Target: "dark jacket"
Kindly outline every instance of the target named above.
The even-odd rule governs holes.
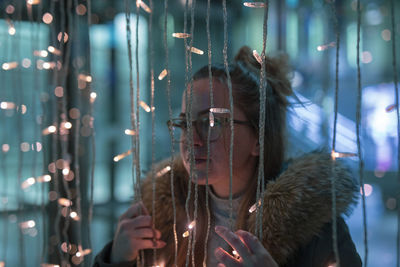
[[[341,216],[349,214],[352,206],[356,203],[359,192],[359,187],[347,169],[337,161],[332,161],[329,154],[312,153],[293,160],[286,170],[281,173],[277,178],[267,183],[263,199],[263,235],[262,242],[279,266],[290,267],[300,266],[321,267],[326,267],[335,262],[332,246],[332,217],[331,194],[331,180],[335,179],[336,188],[337,236],[341,267],[356,267],[361,266],[361,261],[350,236],[347,226]],[[162,238],[168,245],[160,250],[157,254],[169,259],[169,263],[173,262],[174,253],[172,200],[171,196],[170,173],[168,173],[156,178],[156,209],[154,214],[156,221],[156,228],[162,232]],[[174,180],[176,204],[178,244],[185,242],[181,236],[186,229],[187,224],[184,202],[186,195],[179,181],[183,179],[187,180],[187,174],[179,158],[174,164]],[[111,242],[96,257],[94,266],[104,267],[109,266],[132,266],[134,262],[108,265],[111,248]],[[148,177],[142,187],[142,200],[150,212],[152,204],[152,178]],[[248,216],[247,223],[249,231],[254,233],[256,215],[253,213]],[[152,259],[152,250],[148,250],[146,259]],[[164,168],[168,163],[161,164],[158,170]],[[152,266],[151,262],[147,262],[145,266]]]

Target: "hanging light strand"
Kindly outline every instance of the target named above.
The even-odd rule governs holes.
[[[337,118],[338,114],[338,93],[339,87],[338,89],[339,83],[339,62],[340,40],[340,34],[338,25],[337,14],[334,0],[330,4],[332,11],[334,25],[336,36],[336,59],[335,82],[335,93],[334,116],[333,135],[332,146],[332,150],[335,151],[336,139]],[[332,212],[332,242],[336,265],[340,267],[340,261],[338,249],[337,234],[337,229],[336,206],[336,179],[334,175],[333,176],[335,160],[332,160],[331,173],[331,190]]]
[[[224,65],[227,78],[227,82],[229,93],[230,115],[230,126],[231,134],[230,138],[229,163],[229,221],[230,229],[233,230],[233,208],[232,189],[232,185],[233,165],[232,167],[233,159],[233,154],[234,132],[234,125],[233,121],[234,115],[234,110],[232,90],[232,84],[231,77],[229,72],[228,59],[228,42],[227,17],[227,13],[226,0],[222,0],[223,11],[224,33],[224,42],[223,51]]]
[[[208,128],[207,141],[207,149],[206,172],[206,201],[207,223],[207,229],[204,244],[204,251],[203,266],[207,266],[208,239],[209,239],[211,224],[211,216],[209,204],[209,173],[210,151],[210,146],[211,124]],[[208,60],[208,71],[209,79],[210,101],[210,107],[214,107],[213,87],[212,66],[212,56],[210,26],[210,0],[207,0],[207,4],[206,27],[207,34]],[[212,112],[209,113],[212,114]]]
[[[397,180],[400,184],[400,120],[399,103],[398,80],[397,72],[396,51],[396,41],[395,37],[396,33],[395,14],[395,4],[394,0],[391,0],[391,20],[393,36],[392,37],[392,49],[393,59],[392,63],[393,67],[393,73],[395,93],[395,100],[397,120],[397,126],[398,144],[397,159],[398,163]],[[396,266],[399,267],[400,265],[400,198],[398,195],[397,200],[397,234],[396,245],[397,249],[396,258]]]
[[[364,163],[362,155],[361,138],[360,134],[361,129],[362,113],[362,90],[361,79],[360,56],[360,48],[361,26],[361,0],[357,0],[357,78],[358,84],[357,82],[358,87],[357,94],[358,92],[357,99],[356,124],[357,144],[359,164],[359,180],[362,192],[362,210],[363,214],[364,246],[365,251],[364,254],[364,265],[367,266],[368,254],[367,232],[366,209],[365,193],[363,172],[364,168]]]
[[[266,70],[265,65],[266,55],[267,33],[268,14],[269,8],[269,2],[270,1],[266,0],[264,8],[263,33],[263,47],[261,55],[260,85],[259,87],[260,93],[260,103],[259,132],[260,132],[259,136],[260,152],[259,161],[258,180],[257,199],[261,199],[261,208],[257,210],[257,219],[259,228],[258,232],[260,241],[262,240],[263,224],[263,216],[264,192],[265,188],[264,165],[264,146],[265,124],[265,110],[266,106],[265,102],[267,98],[267,87]]]
[[[173,130],[172,127],[169,127],[169,131],[171,140],[171,159],[170,164],[171,168],[170,175],[170,180],[171,196],[173,211],[173,223],[174,245],[174,267],[177,267],[178,251],[178,242],[176,217],[177,219],[176,210],[175,196],[174,181],[174,156],[175,152],[174,143],[175,143]],[[165,67],[167,78],[167,85],[166,92],[167,90],[168,108],[169,118],[172,119],[171,91],[171,80],[169,68],[169,57],[167,35],[168,13],[168,0],[164,0],[164,25],[163,40],[165,55]]]

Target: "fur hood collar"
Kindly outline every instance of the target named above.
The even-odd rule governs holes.
[[[337,217],[343,214],[349,215],[352,207],[357,201],[359,193],[359,187],[348,170],[339,160],[332,161],[329,153],[311,153],[290,161],[288,168],[281,173],[276,179],[267,183],[265,192],[263,196],[263,220],[262,243],[280,266],[301,246],[305,244],[322,229],[323,225],[331,221],[332,217],[331,194],[331,181],[335,179],[336,191],[336,205]],[[173,221],[173,216],[170,177],[170,173],[160,173],[170,162],[166,161],[158,165],[154,173],[158,173],[155,182],[157,195],[155,212],[156,226],[162,232],[171,232]],[[177,181],[181,179],[187,179],[187,175],[181,160],[177,158],[172,169],[174,176],[177,219],[178,225],[181,219],[186,222],[186,216],[182,194],[186,189],[180,187]],[[150,176],[143,182],[142,195],[144,204],[151,210],[152,204],[152,177]],[[256,212],[253,212],[248,219],[249,232],[255,232]],[[185,228],[177,226],[178,237],[184,232]]]

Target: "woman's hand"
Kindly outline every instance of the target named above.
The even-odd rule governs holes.
[[[222,226],[216,226],[215,229],[216,233],[224,239],[237,253],[239,257],[234,257],[220,247],[217,248],[214,252],[216,257],[219,262],[218,267],[278,267],[278,265],[269,253],[255,236],[247,231],[239,230],[234,233],[227,228]]]
[[[166,243],[160,240],[161,236],[161,232],[153,228],[152,223],[152,219],[142,202],[140,202],[133,205],[120,217],[116,232],[114,237],[111,254],[111,263],[115,263],[127,261],[132,261],[136,259],[139,250],[145,249],[160,248],[164,247]]]

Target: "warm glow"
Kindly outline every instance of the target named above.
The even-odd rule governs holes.
[[[34,220],[27,220],[29,221],[22,222],[19,224],[22,229],[26,229],[35,227],[35,225],[36,225]]]
[[[53,20],[53,16],[49,13],[48,12],[44,14],[42,18],[43,22],[47,24],[50,24]]]
[[[257,208],[261,206],[261,200],[259,200],[259,201],[252,205],[249,210],[249,213],[252,213],[257,210]]]
[[[14,69],[18,66],[18,62],[14,61],[15,62],[7,62],[2,64],[2,69],[5,70],[9,70]]]
[[[43,130],[42,133],[43,135],[47,135],[53,133],[55,133],[57,130],[56,126],[52,125],[48,127]]]
[[[59,86],[57,86],[54,91],[54,94],[58,97],[63,97],[64,93],[64,91],[63,87]]]
[[[191,47],[190,50],[191,52],[196,54],[203,55],[204,53],[205,52],[199,49],[194,47]]]
[[[25,68],[29,68],[31,65],[31,60],[27,58],[24,58],[22,61],[22,66]]]
[[[42,175],[44,176],[40,176],[36,178],[36,182],[40,183],[43,182],[50,182],[51,180],[51,176],[49,175]]]
[[[367,197],[371,195],[373,191],[373,189],[372,185],[368,184],[364,184],[364,186],[365,196]],[[361,196],[363,194],[362,189],[362,187],[360,187],[360,192]]]
[[[63,39],[65,44],[67,42],[69,37],[68,38],[68,34],[66,32],[62,33],[64,32],[59,32],[58,36],[57,37],[58,41],[61,42],[62,36],[64,36]]]
[[[48,49],[49,52],[56,55],[61,55],[61,51],[57,49],[53,46],[49,46]]]
[[[117,162],[124,158],[132,153],[132,152],[133,151],[129,150],[125,152],[116,156],[113,158],[114,162]]]
[[[137,0],[137,6],[140,6],[145,12],[150,13],[153,11],[147,6],[149,5],[147,5],[141,0]]]
[[[68,207],[72,205],[72,201],[68,200],[70,199],[63,198],[59,198],[58,200],[58,204],[62,206]]]
[[[263,2],[244,2],[243,5],[247,7],[254,8],[262,8],[266,7],[266,4]]]
[[[185,238],[189,236],[189,231],[185,231],[185,232],[181,235]]]
[[[27,0],[27,4],[31,5],[35,5],[40,4],[40,0]]]
[[[334,161],[337,158],[339,158],[354,157],[358,155],[356,153],[344,152],[337,152],[332,150],[331,155],[331,157]]]
[[[253,55],[260,65],[262,64],[262,58],[261,57],[256,50],[253,50]]]
[[[72,126],[71,122],[66,122],[65,121],[64,126],[66,129],[71,129],[72,127]]]
[[[68,175],[70,173],[70,169],[66,168],[65,167],[62,171],[63,175]]]
[[[15,107],[15,103],[11,102],[0,102],[0,108],[3,109],[8,109],[8,110],[10,109],[14,109]]]
[[[8,33],[11,35],[15,35],[16,31],[14,26],[10,26],[8,30]]]
[[[159,80],[163,80],[167,74],[167,70],[165,69],[159,74],[158,78]]]
[[[169,166],[164,167],[162,170],[161,169],[158,173],[157,171],[156,177],[160,177],[167,173],[171,170],[171,167]]]
[[[197,222],[193,221],[188,225],[188,229],[193,229],[196,224],[196,223]]]
[[[140,106],[147,112],[149,112],[153,110],[154,110],[154,106],[152,109],[143,101],[139,101]]]
[[[10,146],[7,144],[3,144],[2,147],[2,152],[6,153],[7,152],[10,150]]]
[[[132,135],[130,136],[135,135],[135,131],[130,129],[126,129],[125,132],[126,135]]]
[[[172,36],[176,38],[183,38],[181,39],[189,38],[191,35],[187,33],[173,33]]]
[[[60,267],[60,265],[54,264],[43,263],[42,262],[41,267]]]
[[[45,57],[49,56],[48,55],[48,52],[45,50],[36,50],[33,52],[34,56]]]
[[[79,4],[76,8],[76,13],[79,15],[84,15],[87,11],[87,9],[85,5],[81,4]]]
[[[94,103],[97,97],[97,93],[93,92],[91,92],[90,95],[90,102],[93,103]]]
[[[31,177],[27,179],[21,184],[21,188],[23,189],[26,189],[32,185],[35,184],[36,180],[35,182],[35,178]]]
[[[217,113],[224,114],[228,113],[229,115],[230,111],[231,110],[224,108],[210,108],[209,111],[213,113]]]

